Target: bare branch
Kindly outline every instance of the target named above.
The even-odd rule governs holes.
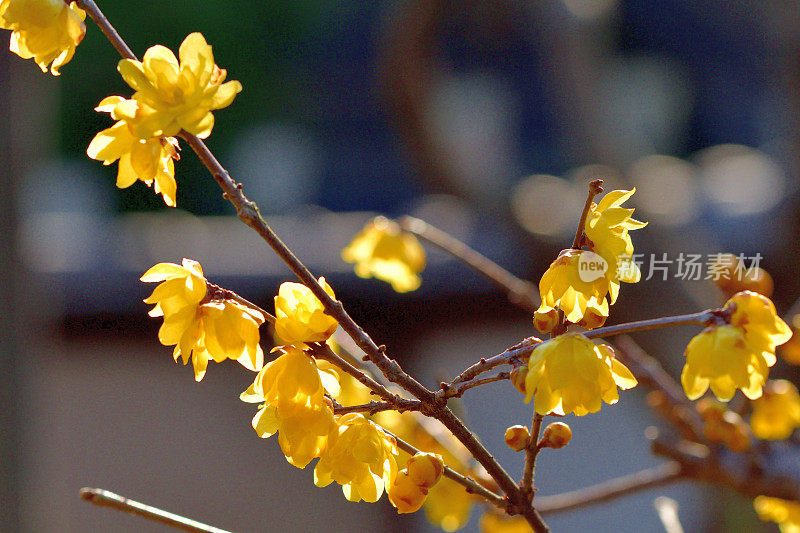
[[[420,219],[408,216],[404,216],[397,220],[401,228],[410,233],[446,252],[488,279],[505,292],[512,303],[530,312],[534,311],[539,307],[538,292],[536,285],[515,276],[491,260],[445,232]]]
[[[685,477],[679,462],[671,461],[657,466],[628,475],[609,480],[596,485],[557,495],[536,497],[537,508],[543,513],[556,513],[589,506],[609,501],[650,488],[662,486]]]
[[[182,531],[209,533],[230,533],[228,531],[204,524],[200,522],[147,505],[135,501],[106,490],[95,488],[82,488],[79,493],[81,498],[99,506],[109,507],[127,513],[142,517],[149,520],[163,524]]]

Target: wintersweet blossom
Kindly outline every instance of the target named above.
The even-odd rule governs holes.
[[[363,499],[368,502],[375,502],[380,498],[385,488],[397,474],[396,458],[398,454],[395,440],[388,435],[372,422],[359,413],[351,413],[337,417],[338,433],[321,456],[314,470],[314,481],[317,486],[324,487],[335,481],[341,485],[345,497],[350,501],[358,502]]]
[[[533,397],[536,412],[543,415],[551,414],[562,415],[570,413],[580,416],[600,410],[603,401],[609,404],[615,404],[619,399],[617,387],[624,389],[630,389],[636,385],[637,381],[627,368],[616,359],[612,348],[607,345],[597,345],[582,335],[571,333],[559,336],[547,342],[537,345],[531,354],[528,364],[529,368],[525,386],[527,393],[525,401],[529,402]]]
[[[154,185],[155,193],[163,195],[164,202],[169,206],[176,207],[176,183],[174,177],[174,160],[178,160],[178,141],[173,137],[152,137],[148,139],[140,139],[135,136],[126,122],[119,119],[113,126],[98,133],[93,139],[87,149],[87,154],[90,158],[103,161],[105,166],[119,160],[117,180],[116,184],[118,188],[127,188],[139,179],[149,186]],[[101,112],[109,112],[115,120],[119,118],[115,112],[115,108],[126,100],[119,96],[111,96],[102,100],[95,110]]]
[[[726,303],[726,307],[736,306],[729,322],[742,330],[747,341],[756,349],[774,354],[777,345],[783,344],[791,338],[792,334],[791,328],[777,315],[774,305],[770,299],[763,295],[752,291],[742,291],[732,296]]]
[[[276,316],[275,325],[276,337],[285,344],[299,344],[309,342],[319,342],[327,340],[334,332],[338,326],[336,319],[326,314],[323,305],[307,286],[298,283],[286,282],[281,284],[278,295],[274,297]],[[333,290],[322,276],[318,282],[331,298],[335,298]]]
[[[262,314],[231,300],[206,300],[207,286],[201,266],[198,262],[184,258],[182,265],[170,263],[159,263],[148,270],[140,279],[144,282],[160,282],[144,303],[155,304],[149,315],[153,317],[164,316],[164,321],[158,333],[159,341],[166,346],[175,345],[173,357],[177,362],[179,355],[186,365],[191,358],[193,365],[195,378],[198,382],[204,377],[209,360],[219,363],[227,359],[233,359],[252,371],[260,370],[263,363],[263,353],[259,343],[259,326],[265,321]]]
[[[262,368],[252,384],[240,397],[243,401],[251,403],[263,403],[253,419],[252,425],[260,437],[267,438],[277,433],[281,449],[289,463],[302,469],[313,459],[320,456],[328,445],[328,441],[336,435],[336,425],[331,407],[326,401],[322,373],[317,369],[314,359],[297,348],[289,346],[284,348],[285,352]]]
[[[401,230],[398,224],[381,216],[370,221],[342,252],[342,260],[355,264],[355,271],[358,276],[364,278],[374,277],[390,283],[396,292],[405,292],[416,290],[422,284],[419,274],[425,267],[425,251],[414,236]]]
[[[778,523],[781,533],[800,533],[800,502],[790,501],[777,498],[762,496],[757,496],[754,501],[754,506],[761,520]]]
[[[535,314],[535,324],[552,328],[556,323],[552,319],[555,315],[554,311],[557,307],[563,311],[567,320],[574,323],[580,322],[587,314],[587,307],[590,311],[590,315],[608,316],[609,305],[615,302],[619,289],[619,283],[602,274],[595,276],[587,276],[581,272],[581,266],[591,259],[591,252],[574,249],[567,249],[562,251],[543,275],[539,283],[539,290],[542,302]],[[602,323],[600,319],[595,320],[593,316],[591,323]]]
[[[146,51],[142,62],[125,58],[119,62],[118,69],[123,78],[134,90],[133,101],[128,101],[116,107],[117,114],[131,125],[136,136],[145,139],[156,136],[173,136],[183,129],[204,139],[209,136],[214,124],[214,117],[211,111],[227,107],[242,89],[241,83],[235,80],[224,83],[227,73],[215,64],[211,46],[207,44],[202,34],[195,32],[186,37],[179,49],[180,62],[171,51],[162,45],[153,46]]]
[[[686,362],[681,375],[681,382],[688,398],[693,401],[703,395],[709,387],[717,398],[722,401],[730,401],[738,387],[750,400],[760,397],[770,368],[777,361],[774,353],[760,350],[749,343],[742,329],[732,325],[706,328],[689,342],[685,352]]]
[[[391,503],[397,510],[398,514],[413,513],[420,509],[424,503],[426,499],[428,491],[415,484],[409,476],[407,471],[404,469],[398,473],[393,481],[386,487],[387,495]]]
[[[767,383],[762,397],[753,401],[752,406],[753,411],[750,420],[750,424],[754,435],[760,439],[773,440],[785,440],[793,433],[795,429],[800,428],[800,394],[797,389],[791,382],[784,380],[775,380]]]
[[[638,282],[641,276],[638,266],[631,260],[634,250],[629,231],[643,228],[648,224],[631,218],[635,209],[624,208],[620,205],[633,195],[636,189],[628,190],[617,190],[607,193],[600,202],[596,204],[592,203],[587,217],[584,231],[590,242],[589,249],[601,256],[608,262],[611,279],[631,283]]]
[[[86,31],[84,22],[86,15],[74,2],[68,3],[62,0],[1,0],[0,5],[0,28],[11,30],[10,50],[24,59],[32,58],[45,73],[49,64],[52,75],[59,75],[59,69],[72,58],[78,45],[82,40]]]

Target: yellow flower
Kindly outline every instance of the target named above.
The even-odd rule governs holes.
[[[562,309],[568,322],[578,323],[583,320],[585,315],[591,315],[592,319],[589,324],[602,322],[595,316],[608,317],[608,306],[616,301],[619,289],[619,283],[610,279],[601,273],[597,276],[587,274],[580,268],[598,256],[587,251],[568,249],[562,251],[543,275],[539,283],[539,290],[542,302],[534,317],[543,324],[554,325],[547,317],[552,317],[554,308]]]
[[[791,338],[792,334],[791,328],[777,315],[774,305],[770,299],[758,293],[750,291],[743,291],[736,294],[729,299],[725,306],[736,305],[730,320],[731,325],[741,328],[747,341],[756,349],[774,354],[776,346],[783,344]]]
[[[761,520],[775,522],[779,524],[781,533],[800,533],[800,502],[796,502],[763,496],[757,496],[754,501],[754,506]]]
[[[337,418],[338,434],[323,453],[315,468],[314,481],[317,486],[324,487],[335,481],[341,485],[345,497],[350,501],[361,501],[374,502],[379,499],[384,489],[397,474],[396,457],[398,453],[395,441],[374,424],[359,413],[350,413]]]
[[[453,532],[465,526],[469,520],[470,514],[473,507],[478,500],[474,495],[467,493],[463,486],[447,478],[443,478],[430,490],[424,504],[424,510],[426,517],[430,523],[448,532]]]
[[[281,284],[278,295],[274,297],[276,314],[275,329],[277,338],[285,344],[299,344],[307,342],[319,342],[327,340],[337,328],[338,322],[332,317],[326,314],[322,304],[307,286],[298,283],[286,282]],[[335,298],[333,290],[322,276],[318,281],[330,298]]]
[[[390,283],[396,292],[405,292],[416,290],[421,285],[421,279],[418,274],[425,268],[425,251],[414,236],[401,230],[398,224],[381,216],[367,223],[362,230],[342,252],[342,260],[355,264],[355,273],[362,278],[374,277]]]
[[[518,515],[514,516],[501,515],[491,510],[483,514],[479,522],[479,527],[480,533],[532,533],[532,529],[524,517]]]
[[[125,121],[120,120],[113,126],[98,133],[93,139],[87,149],[87,154],[90,158],[103,161],[105,166],[119,160],[119,165],[116,185],[120,188],[127,188],[138,179],[151,186],[155,183],[155,193],[162,194],[166,205],[174,207],[176,203],[176,183],[174,177],[174,166],[173,159],[178,160],[178,141],[173,137],[152,137],[148,139],[139,139],[134,135]],[[115,107],[126,100],[118,96],[110,96],[101,101],[95,111],[108,112],[116,119]]]
[[[529,369],[526,379],[527,403],[535,396],[534,404],[536,412],[543,415],[550,414],[563,415],[571,412],[578,416],[600,410],[603,401],[609,404],[615,404],[619,399],[617,388],[630,389],[636,385],[637,381],[627,368],[615,358],[612,348],[606,345],[596,345],[584,336],[577,334],[565,334],[538,345],[531,354],[528,365]]]
[[[750,420],[750,425],[756,437],[768,440],[783,440],[788,438],[794,430],[800,427],[800,395],[796,387],[787,380],[775,380],[767,383],[762,397],[753,401],[752,406],[753,410]]]
[[[173,136],[183,129],[204,139],[211,133],[214,123],[213,110],[228,107],[242,87],[239,81],[224,82],[227,73],[215,64],[211,47],[200,33],[191,33],[182,43],[179,50],[180,63],[171,50],[159,45],[151,47],[146,51],[142,62],[126,59],[120,61],[118,69],[123,78],[135,91],[133,98],[135,102],[128,101],[117,106],[116,113],[131,125],[136,136],[144,139],[156,136]]]
[[[707,328],[691,340],[685,351],[686,362],[681,375],[681,380],[685,393],[690,400],[694,400],[703,395],[710,386],[712,391],[720,401],[730,401],[738,387],[750,399],[759,398],[762,393],[762,388],[771,367],[776,361],[775,354],[760,350],[749,343],[743,330],[732,325]]]
[[[630,259],[634,250],[629,231],[645,227],[647,223],[636,220],[632,218],[634,210],[620,207],[623,203],[635,193],[635,188],[629,191],[617,190],[607,193],[598,204],[592,203],[591,208],[588,214],[584,230],[587,238],[591,241],[590,249],[604,258],[608,263],[612,275],[611,279],[632,283],[638,282],[640,278],[640,270]]]
[[[414,483],[405,469],[398,473],[394,480],[387,487],[387,495],[391,503],[397,510],[398,514],[413,513],[421,508],[426,499],[428,491]]]
[[[302,469],[313,459],[320,456],[328,444],[329,439],[335,437],[336,427],[332,409],[325,400],[322,373],[317,369],[314,359],[297,348],[288,346],[283,354],[263,367],[252,384],[240,397],[244,401],[252,403],[264,402],[253,419],[252,425],[260,437],[266,438],[278,432],[280,446],[289,463]]]
[[[140,279],[144,282],[161,282],[144,302],[156,305],[148,314],[153,317],[164,316],[164,322],[159,330],[159,340],[164,346],[175,345],[173,356],[176,361],[180,355],[185,365],[191,357],[196,380],[200,381],[204,377],[209,359],[218,363],[228,359],[234,359],[250,370],[258,371],[263,363],[263,353],[259,343],[260,338],[258,328],[264,321],[264,317],[258,312],[231,300],[207,299],[207,286],[200,263],[184,258],[182,265],[170,263],[159,263],[147,271]]]
[[[53,75],[59,75],[59,69],[72,58],[78,45],[82,40],[86,31],[84,22],[86,15],[74,2],[68,3],[62,0],[1,0],[0,5],[0,28],[11,30],[10,50],[24,59],[33,58],[44,73],[52,62],[50,69]]]

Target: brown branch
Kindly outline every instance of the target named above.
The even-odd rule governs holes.
[[[533,482],[535,471],[535,465],[538,455],[542,448],[539,437],[544,416],[535,412],[532,421],[529,444],[525,447],[526,457],[523,471],[523,475],[520,486],[525,494],[532,498],[534,493]]]
[[[551,496],[536,497],[537,507],[542,513],[557,513],[610,501],[646,489],[665,485],[685,477],[681,465],[676,461],[672,461],[628,475],[609,480],[595,485],[569,492]]]
[[[446,399],[453,398],[458,398],[462,396],[466,390],[493,382],[510,379],[510,373],[503,371],[494,376],[483,378],[477,378],[461,383],[457,386],[451,387],[446,383],[442,382],[440,391],[437,392],[437,398],[442,398]]]
[[[590,210],[592,202],[595,196],[603,191],[602,185],[604,181],[601,179],[595,179],[589,183],[589,189],[587,197],[577,228],[575,236],[573,241],[572,248],[580,250],[587,217]]]
[[[183,531],[209,533],[231,533],[224,530],[147,505],[135,501],[105,490],[96,488],[82,488],[79,493],[82,499],[99,506],[109,507],[113,509],[145,518]]]
[[[492,369],[504,364],[512,364],[516,361],[522,364],[523,362],[522,358],[529,355],[538,344],[543,341],[535,337],[529,337],[517,344],[490,358],[483,358],[463,371],[457,376],[450,383],[446,383],[444,388],[451,388],[460,383],[466,382],[473,379],[479,375]]]
[[[79,8],[83,9],[101,30],[112,45],[123,58],[137,60],[136,56],[121,37],[114,27],[102,12],[93,0],[76,0],[76,3]]]
[[[536,285],[515,276],[491,260],[445,232],[420,219],[408,216],[404,216],[397,220],[401,228],[410,233],[448,253],[457,259],[488,279],[505,292],[512,303],[530,312],[534,311],[539,307],[538,292]]]
[[[333,411],[335,415],[342,415],[355,412],[366,413],[373,415],[381,411],[396,410],[399,412],[414,410],[415,408],[419,408],[421,402],[413,400],[407,400],[415,405],[407,407],[399,407],[393,403],[382,401],[383,402],[374,401],[364,404],[349,406],[344,406],[334,401],[333,404]]]
[[[688,325],[700,325],[704,326],[721,319],[721,315],[726,311],[719,309],[714,309],[691,314],[671,316],[645,320],[604,327],[582,333],[588,338],[599,338],[641,331]]]

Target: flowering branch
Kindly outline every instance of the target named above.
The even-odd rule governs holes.
[[[257,311],[263,315],[266,321],[271,324],[275,324],[275,316],[253,303],[234,292],[209,282],[206,279],[206,284],[210,295],[216,292],[221,293],[223,298],[234,300],[243,305]]]
[[[397,222],[403,230],[413,234],[425,241],[448,253],[491,281],[507,293],[509,300],[516,305],[530,312],[535,311],[539,307],[537,286],[515,276],[491,260],[445,232],[420,219],[408,216],[402,216]]]
[[[449,389],[459,384],[473,379],[479,375],[503,364],[512,364],[515,362],[522,364],[522,357],[529,355],[538,343],[543,342],[535,337],[528,337],[519,343],[490,358],[482,358],[476,363],[467,368],[449,383],[445,383],[442,389]]]
[[[183,531],[209,533],[230,533],[230,532],[172,513],[147,505],[132,500],[106,490],[95,488],[82,488],[79,493],[81,498],[95,505],[109,507],[124,512],[142,517]]]
[[[543,513],[556,513],[589,506],[613,500],[626,495],[650,488],[662,486],[686,477],[682,467],[677,461],[671,461],[666,463],[625,476],[612,479],[595,485],[556,495],[536,498],[537,508]]]

